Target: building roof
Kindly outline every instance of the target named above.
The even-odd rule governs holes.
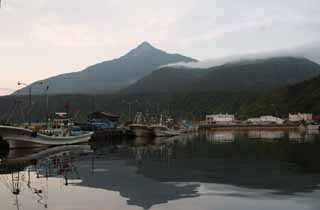
[[[103,116],[107,118],[110,117],[115,118],[119,118],[120,116],[116,114],[105,112],[94,112],[89,115],[90,116],[97,115],[98,114]]]

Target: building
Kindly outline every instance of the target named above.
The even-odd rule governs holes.
[[[301,113],[293,114],[289,113],[288,120],[291,122],[297,122],[308,121],[312,121],[313,119],[313,115],[309,113]]]
[[[258,118],[250,118],[246,121],[253,124],[283,124],[284,122],[284,120],[280,118],[272,116],[262,116]]]
[[[206,123],[209,124],[230,124],[234,123],[235,119],[235,116],[234,115],[226,114],[214,114],[212,115],[207,115],[206,118]]]

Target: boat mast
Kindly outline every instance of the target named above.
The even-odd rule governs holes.
[[[29,100],[29,104],[28,117],[28,125],[31,126],[31,120],[32,104],[32,89],[33,85],[37,85],[37,84],[41,85],[44,83],[42,82],[37,82],[30,85],[26,84],[27,83],[23,83],[19,81],[18,82],[18,86],[22,85],[28,87],[29,97],[28,95]]]
[[[49,85],[47,85],[46,90],[46,119],[47,125],[49,122],[49,97],[48,93],[49,89]]]

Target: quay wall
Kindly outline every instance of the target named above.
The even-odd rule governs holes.
[[[300,126],[302,125],[292,125],[288,124],[278,125],[219,125],[216,124],[212,125],[201,125],[199,126],[199,130],[236,130],[240,131],[257,130],[293,130],[301,129],[305,128]]]

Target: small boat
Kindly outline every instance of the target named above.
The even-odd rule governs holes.
[[[83,143],[88,142],[93,134],[93,132],[83,131],[77,126],[74,126],[71,119],[63,117],[58,119],[53,120],[53,123],[47,123],[46,128],[40,127],[34,128],[30,128],[11,126],[0,126],[0,136],[2,136],[2,139],[8,143],[10,149],[17,148],[39,147],[42,146],[50,146],[67,145]]]

